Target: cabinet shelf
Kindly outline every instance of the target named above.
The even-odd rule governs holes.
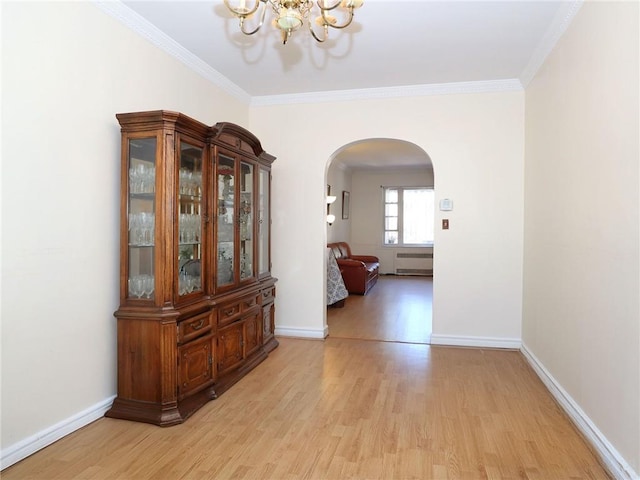
[[[149,200],[153,201],[156,195],[155,193],[149,192],[141,193],[135,192],[130,192],[129,196],[132,199]]]
[[[180,194],[179,197],[180,201],[191,202],[196,203],[200,203],[202,199],[202,197],[201,196],[182,194]]]

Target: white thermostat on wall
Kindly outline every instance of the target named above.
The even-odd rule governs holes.
[[[449,211],[453,210],[453,202],[451,199],[445,198],[447,199],[441,199],[439,203],[439,207],[441,211]]]

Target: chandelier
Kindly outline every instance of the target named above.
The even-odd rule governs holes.
[[[348,27],[352,22],[355,9],[362,6],[364,0],[319,0],[315,2],[311,0],[223,0],[226,6],[239,20],[240,30],[246,35],[252,35],[259,31],[263,24],[268,7],[270,7],[274,14],[273,26],[281,31],[283,44],[286,44],[293,31],[299,29],[306,20],[310,33],[316,41],[322,43],[328,38],[329,28],[342,29]],[[245,20],[252,17],[256,12],[259,19],[257,26],[252,30],[247,30],[245,26]],[[339,23],[337,18],[331,14],[340,11],[343,22]],[[313,23],[322,31],[319,35],[315,32]],[[312,23],[311,17],[315,17]]]

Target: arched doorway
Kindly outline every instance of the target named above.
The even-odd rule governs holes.
[[[377,285],[366,296],[350,295],[343,309],[327,309],[327,322],[329,335],[374,340],[420,343],[429,343],[432,323],[433,245],[388,245],[383,241],[385,226],[384,188],[389,186],[411,189],[426,188],[433,190],[435,186],[433,165],[429,156],[422,148],[408,141],[384,138],[369,138],[350,143],[337,150],[327,162],[326,182],[336,200],[330,207],[330,213],[336,218],[327,228],[327,242],[347,241],[355,254],[376,255],[380,260],[380,276]],[[432,205],[431,222],[435,213]]]

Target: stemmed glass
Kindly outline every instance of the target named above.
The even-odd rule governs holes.
[[[154,279],[153,275],[145,274],[140,275],[136,275],[129,278],[128,283],[129,295],[134,296],[139,299],[143,297],[147,298],[151,298],[153,294],[154,290]]]
[[[155,217],[153,213],[144,212],[140,213],[133,213],[129,214],[130,243],[140,246],[151,246],[154,244],[155,228]]]

